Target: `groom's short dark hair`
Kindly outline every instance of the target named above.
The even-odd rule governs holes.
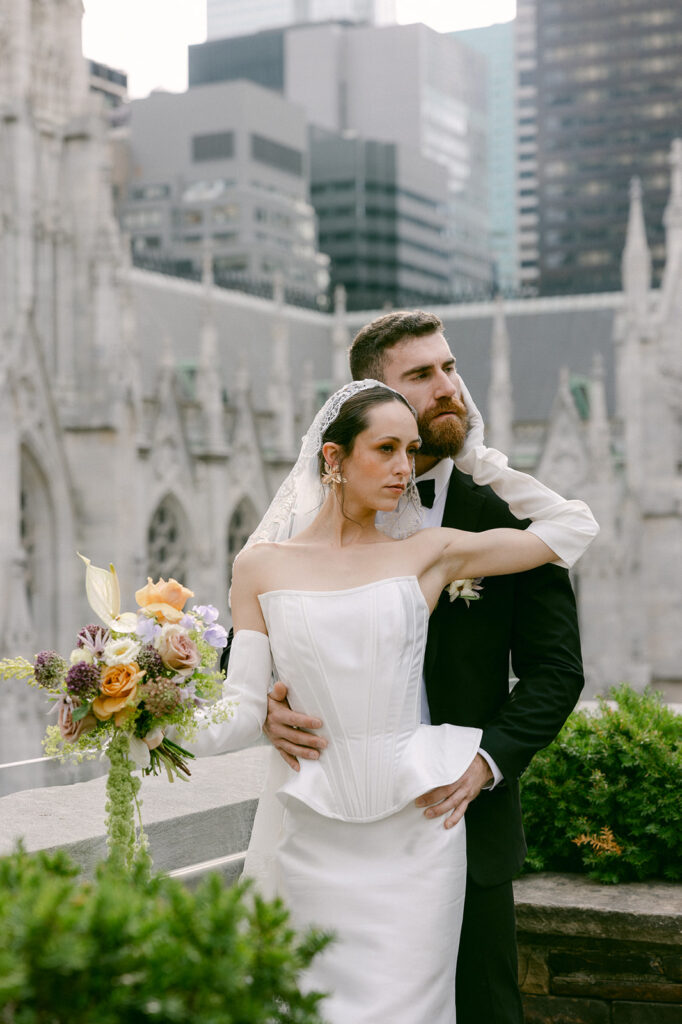
[[[434,314],[419,310],[413,311],[394,311],[377,318],[361,329],[352,343],[349,354],[351,375],[354,380],[369,378],[383,380],[383,359],[384,351],[411,337],[418,337],[442,331],[443,324],[439,317]]]

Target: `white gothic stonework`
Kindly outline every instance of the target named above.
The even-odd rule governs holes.
[[[88,91],[80,44],[81,0],[0,0],[0,516],[0,655],[32,655],[42,647],[70,651],[77,625],[90,620],[77,549],[99,564],[116,563],[127,607],[148,573],[180,576],[202,600],[217,603],[227,620],[226,595],[232,560],[292,462],[298,439],[321,401],[346,375],[345,351],[356,329],[375,314],[347,314],[340,293],[333,316],[286,306],[279,287],[273,302],[214,287],[208,257],[200,285],[131,268],[113,216],[104,118]],[[639,186],[633,182],[622,294],[501,302],[438,309],[463,373],[487,416],[490,441],[510,450],[513,461],[568,494],[586,497],[602,524],[602,533],[576,574],[589,694],[626,679],[639,687],[654,681],[675,697],[682,688],[682,145],[676,142],[671,155],[671,197],[666,216],[668,263],[661,290],[650,290],[650,267]],[[39,756],[45,709],[18,684],[0,682],[0,763]],[[31,784],[50,782],[47,768]]]

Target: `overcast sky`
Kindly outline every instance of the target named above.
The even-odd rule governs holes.
[[[206,0],[84,0],[83,47],[86,56],[110,65],[128,73],[129,94],[133,97],[145,96],[153,89],[159,87],[173,91],[183,91],[187,86],[187,45],[206,40]],[[423,21],[440,32],[480,26],[509,20],[515,16],[516,0],[397,0],[398,20],[402,23]]]

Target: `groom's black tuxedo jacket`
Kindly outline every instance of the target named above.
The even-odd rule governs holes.
[[[519,795],[519,778],[534,754],[554,738],[576,702],[584,684],[575,600],[567,570],[550,564],[525,573],[485,578],[480,599],[467,606],[461,597],[452,602],[444,592],[430,620],[425,667],[427,695],[433,724],[451,723],[483,729],[481,746],[496,762],[505,779],[493,791],[483,791],[470,805],[466,813],[468,868],[474,882],[488,887],[510,879],[519,871],[526,852]],[[442,525],[477,532],[496,527],[526,527],[489,488],[476,486],[470,478],[453,468]],[[514,675],[519,678],[510,696],[509,689],[510,656]]]

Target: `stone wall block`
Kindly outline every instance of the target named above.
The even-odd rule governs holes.
[[[675,956],[666,955],[659,958],[664,976],[669,980],[682,981],[682,956],[677,955]]]
[[[545,953],[541,950],[520,945],[518,950],[519,972],[519,984],[522,992],[530,994],[548,994],[550,990],[550,973]]]
[[[643,1004],[638,1002],[619,1002],[612,1005],[612,1024],[682,1024],[682,1005],[656,1003]]]
[[[659,982],[646,978],[624,977],[612,979],[584,974],[578,974],[571,976],[556,976],[552,978],[551,991],[558,995],[590,997],[611,1000],[636,1000],[644,1002],[659,1002],[682,1003],[682,985],[673,983]]]
[[[671,981],[678,979],[666,970],[661,953],[653,953],[649,947],[636,949],[630,944],[609,947],[606,942],[600,945],[594,944],[577,950],[553,949],[548,956],[548,964],[553,975],[572,975],[578,973],[586,973],[612,976],[633,975],[645,977],[650,975],[656,978],[668,977]],[[670,957],[671,965],[676,958]]]
[[[610,1007],[608,1003],[596,1000],[564,998],[552,996],[536,995],[525,995],[523,999],[525,1024],[612,1024]],[[635,1018],[631,1018],[634,1024]]]

